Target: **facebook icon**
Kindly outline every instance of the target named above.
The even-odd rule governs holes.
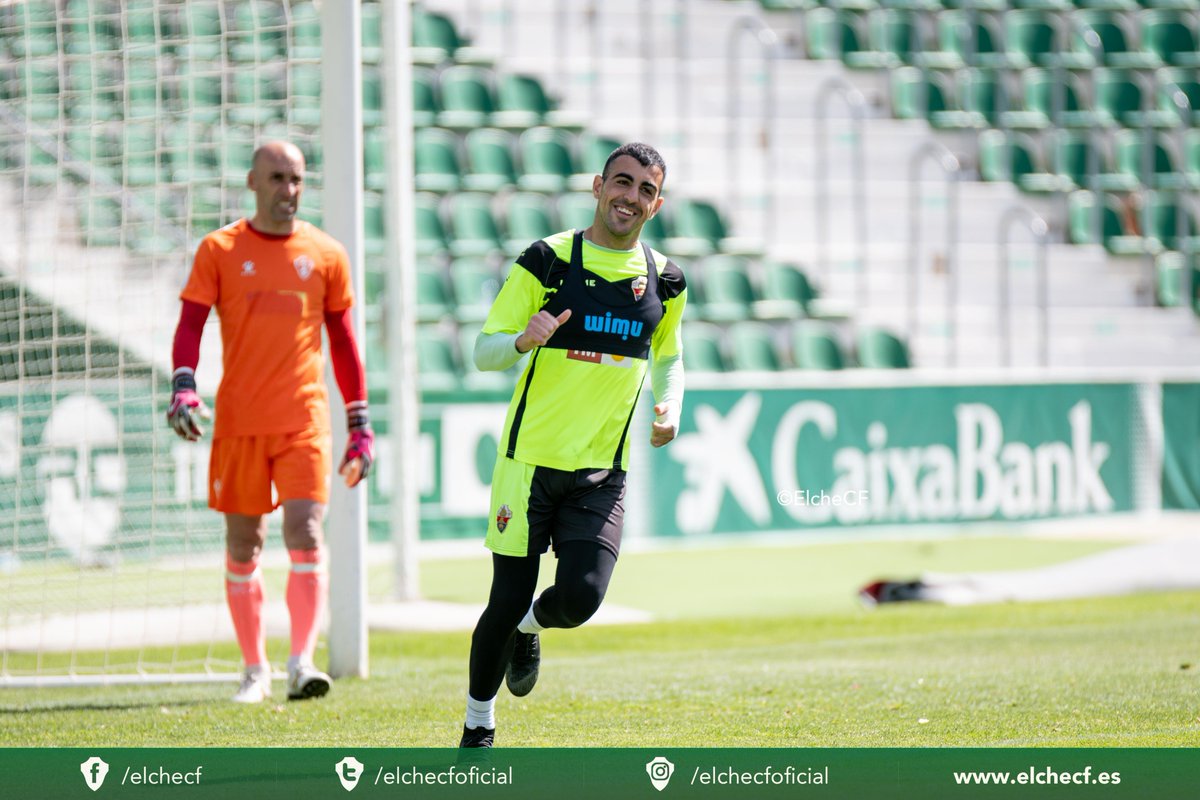
[[[91,790],[95,791],[99,789],[103,783],[109,770],[109,765],[98,756],[93,756],[81,764],[80,768],[86,783]]]

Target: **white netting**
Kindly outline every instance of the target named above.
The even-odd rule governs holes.
[[[159,680],[163,675],[233,673],[237,668],[236,650],[181,655],[181,645],[225,639],[229,624],[223,598],[222,518],[205,507],[207,445],[187,446],[169,433],[163,420],[179,294],[199,237],[250,210],[245,178],[254,144],[269,138],[289,138],[306,152],[310,173],[301,216],[319,222],[321,174],[320,123],[320,19],[314,3],[282,0],[33,0],[0,5],[0,423],[0,684],[140,673]],[[199,380],[202,394],[212,395],[219,376],[219,337],[214,314],[205,333]]]

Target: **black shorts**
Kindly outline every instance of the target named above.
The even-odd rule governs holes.
[[[617,556],[619,549],[623,525],[626,473],[622,470],[588,468],[568,471],[527,464],[502,457],[497,462],[492,481],[490,516],[486,542],[488,548],[501,555],[521,556],[541,554],[564,541],[596,541]]]

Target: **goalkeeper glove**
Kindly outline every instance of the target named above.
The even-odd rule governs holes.
[[[193,368],[187,367],[180,367],[173,372],[171,401],[167,414],[168,423],[180,437],[190,441],[196,441],[202,437],[203,431],[196,418],[207,420],[211,418],[209,410],[197,394]]]
[[[370,426],[367,400],[350,402],[346,405],[349,436],[345,454],[339,467],[339,473],[343,476],[348,487],[353,487],[367,477],[374,459],[373,449],[374,435]]]

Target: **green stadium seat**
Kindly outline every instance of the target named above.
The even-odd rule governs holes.
[[[364,187],[371,191],[383,192],[389,184],[387,161],[388,138],[387,131],[381,128],[372,128],[364,131],[363,140]]]
[[[437,325],[420,325],[417,334],[417,354],[418,384],[420,389],[426,391],[452,392],[462,389],[461,369],[455,353],[455,346]]]
[[[218,180],[220,176],[220,167],[217,149],[206,126],[185,124],[171,124],[164,131],[169,179],[174,182],[187,184]]]
[[[218,186],[197,184],[187,187],[187,208],[188,222],[191,240],[195,241],[222,226],[223,193]],[[302,206],[310,201],[305,195]]]
[[[1096,141],[1096,136],[1090,131],[1062,129],[1054,133],[1050,146],[1051,169],[1063,182],[1063,190],[1071,190],[1080,188],[1116,191],[1132,191],[1138,187],[1137,177],[1116,171],[1106,149]]]
[[[1079,9],[1110,12],[1135,12],[1140,10],[1139,3],[1135,0],[1072,0],[1075,7]]]
[[[234,70],[232,78],[233,103],[227,110],[228,119],[236,124],[261,126],[286,119],[287,88],[285,74],[278,70],[261,67],[250,69]]]
[[[319,60],[322,52],[322,43],[320,12],[312,2],[299,2],[291,6],[291,17],[289,55],[291,59]]]
[[[504,200],[506,237],[504,241],[504,247],[507,257],[514,258],[532,243],[559,231],[551,201],[545,194],[516,192],[510,195]]]
[[[593,177],[602,173],[604,165],[609,155],[623,143],[617,138],[585,131],[580,134],[578,141],[579,154],[578,165],[580,171],[577,175],[586,177],[586,185],[580,187],[580,191],[590,189]],[[584,181],[578,179],[572,179],[576,186]]]
[[[1133,34],[1127,33],[1122,16],[1107,10],[1076,10],[1072,15],[1073,24],[1068,51],[1057,55],[1064,65],[1073,69],[1092,69],[1102,66],[1138,69],[1150,69],[1163,65],[1158,56],[1150,50],[1142,51],[1135,47],[1136,39]],[[1097,46],[1094,52],[1088,41],[1094,41]]]
[[[1133,212],[1122,207],[1120,201],[1112,195],[1102,193],[1098,212],[1096,194],[1085,190],[1079,190],[1068,195],[1068,223],[1070,242],[1077,244],[1102,244],[1108,252],[1118,255],[1141,255],[1152,251],[1152,245],[1134,229],[1127,227],[1127,220],[1134,216]],[[1100,240],[1095,236],[1096,213],[1100,214]]]
[[[557,194],[567,190],[570,177],[577,173],[573,153],[574,139],[570,133],[562,129],[540,126],[529,129],[521,134],[519,140],[521,172],[516,184],[524,191],[534,191]]]
[[[515,162],[514,164],[515,138],[510,132],[492,128],[481,128],[469,132],[465,138],[466,157],[469,170],[462,178],[464,188],[473,191],[497,192],[515,184],[517,180]]]
[[[1074,10],[1073,3],[1069,0],[1010,0],[1010,3],[1013,8],[1020,10],[1029,10],[1043,12],[1070,12]]]
[[[891,95],[894,115],[900,119],[926,119],[933,127],[943,129],[972,129],[986,127],[987,121],[982,113],[960,109],[956,103],[956,91],[948,75],[934,72],[923,75],[921,70],[913,67],[902,67],[891,72]]]
[[[667,240],[671,237],[672,233],[667,221],[671,216],[667,213],[660,212],[645,222],[639,237],[641,241],[662,252],[666,247]],[[676,255],[672,253],[668,255]]]
[[[1003,35],[994,18],[980,13],[960,10],[946,10],[936,16],[938,48],[925,50],[915,55],[914,63],[927,68],[940,69],[957,69],[968,66],[981,67],[1009,67],[1009,58],[1001,46]]]
[[[499,76],[497,83],[497,109],[492,117],[492,124],[499,127],[523,130],[544,124],[546,115],[552,110],[552,105],[539,79],[530,75],[506,74]]]
[[[242,126],[230,126],[219,130],[221,176],[230,187],[244,187],[251,164],[252,155],[256,142],[253,129]]]
[[[72,120],[82,123],[108,122],[119,119],[123,116],[123,103],[116,88],[120,81],[114,74],[111,66],[104,64],[94,65],[89,59],[73,61],[68,68],[69,93],[64,94],[65,111]]]
[[[1042,9],[1021,9],[1005,12],[1004,17],[1004,35],[1009,63],[1018,68],[1037,66],[1049,66],[1058,50],[1056,24],[1053,18]]]
[[[703,280],[705,300],[703,311],[706,319],[725,322],[743,320],[750,318],[756,297],[749,278],[749,266],[745,260],[739,257],[716,255],[705,259],[700,270]]]
[[[458,152],[458,137],[452,132],[438,128],[425,128],[415,131],[413,154],[414,158],[415,186],[418,191],[429,191],[443,193],[457,191],[461,185],[461,170]]]
[[[158,119],[162,114],[163,110],[160,104],[159,87],[159,75],[156,63],[152,61],[129,60],[126,65],[124,82],[126,99],[125,118],[150,121]]]
[[[34,60],[53,57],[58,54],[59,46],[55,11],[49,4],[26,2],[17,5],[16,11],[20,16],[16,34],[11,41],[11,53],[16,59]],[[49,15],[45,14],[48,8]]]
[[[384,95],[382,71],[378,66],[364,65],[362,72],[362,82],[361,86],[363,126],[368,127],[375,127],[383,124],[384,118]]]
[[[1200,184],[1194,184],[1183,168],[1183,163],[1175,143],[1170,137],[1151,132],[1148,138],[1143,130],[1122,129],[1115,134],[1116,170],[1137,183],[1157,189],[1185,189],[1200,188]],[[1152,152],[1148,154],[1144,150],[1152,146]],[[1148,166],[1149,175],[1144,174]]]
[[[690,321],[681,327],[684,365],[687,372],[708,373],[726,372],[728,368],[722,346],[723,337],[721,328],[709,323],[694,321]]]
[[[1067,72],[1061,82],[1053,69],[1028,69],[1023,72],[1021,79],[1024,99],[1024,110],[1029,114],[1043,118],[1055,127],[1078,128],[1094,128],[1106,124],[1108,118],[1094,110],[1087,102],[1088,92],[1082,87],[1080,78],[1076,73]]]
[[[120,203],[116,198],[101,196],[91,196],[85,201],[78,204],[80,216],[79,222],[85,245],[98,247],[115,247],[121,245],[122,211]]]
[[[597,201],[591,193],[577,192],[569,192],[559,196],[557,202],[557,214],[559,221],[559,227],[563,229],[584,230],[593,223]]]
[[[24,62],[23,86],[25,91],[25,114],[32,121],[42,123],[53,123],[59,119],[61,101],[59,79],[59,72],[56,60],[39,60]]]
[[[491,195],[482,193],[465,192],[449,196],[448,209],[453,237],[450,243],[450,252],[455,258],[467,256],[484,257],[502,250],[500,231],[493,214],[492,207],[493,199]]]
[[[868,51],[848,54],[843,58],[848,66],[889,69],[904,64],[911,64],[915,54],[921,52],[923,46],[917,12],[908,9],[882,8],[869,14],[867,18],[867,31]]]
[[[1055,192],[1065,188],[1059,176],[1045,169],[1037,143],[1028,134],[1012,133],[1006,136],[1002,130],[990,129],[981,133],[979,139],[979,155],[980,175],[985,181],[996,182],[1012,181],[1023,191],[1037,193]]]
[[[383,195],[373,192],[365,192],[363,196],[364,231],[366,257],[379,257],[386,253],[387,247],[387,231],[386,208]],[[418,230],[418,239],[417,252],[420,253],[420,233]]]
[[[366,308],[379,309],[386,301],[386,289],[387,275],[382,263],[377,259],[371,259],[365,264],[364,273],[364,283],[362,303]]]
[[[439,269],[417,268],[415,277],[417,318],[419,322],[435,322],[452,315],[453,303],[447,286],[444,272]]]
[[[815,299],[816,294],[806,275],[797,265],[788,262],[768,261],[762,264],[762,299],[754,304],[754,316],[763,319],[796,319],[809,315],[811,302]]]
[[[1008,98],[1002,73],[996,70],[968,69],[957,72],[956,77],[956,89],[958,106],[966,113],[980,115],[987,126],[995,126],[999,124],[1000,117],[1007,110]]]
[[[717,251],[734,255],[758,255],[761,250],[758,242],[729,236],[721,213],[711,202],[692,198],[673,201],[670,206],[670,231],[663,244],[667,252],[681,257],[702,256]]]
[[[383,31],[384,27],[381,4],[376,2],[362,2],[360,16],[361,34],[361,56],[363,63],[374,65],[381,63],[383,48]]]
[[[814,9],[803,16],[806,32],[806,51],[809,58],[819,60],[841,60],[845,54],[857,53],[865,47],[866,34],[860,30],[862,24],[861,15],[850,12],[839,13],[835,8],[824,7]]]
[[[1096,109],[1102,117],[1103,124],[1112,127],[1139,127],[1145,122],[1155,125],[1172,125],[1178,123],[1178,117],[1171,115],[1162,115],[1158,110],[1143,113],[1143,88],[1132,73],[1124,70],[1104,69],[1093,70],[1092,78]]]
[[[1159,58],[1163,64],[1170,66],[1193,68],[1200,67],[1200,34],[1197,30],[1199,23],[1177,11],[1153,9],[1144,11],[1140,15],[1142,41],[1145,47]]]
[[[754,321],[732,323],[727,330],[731,365],[735,370],[746,371],[779,371],[783,366],[775,341],[774,329],[766,324]]]
[[[197,62],[210,62],[219,60],[222,53],[222,40],[223,26],[221,9],[218,0],[192,0],[186,4],[186,8],[180,18],[181,28],[181,42],[178,51],[182,59]]]
[[[414,67],[412,71],[413,117],[412,125],[416,128],[429,127],[435,124],[438,111],[436,95],[436,75],[431,69],[422,67]]]
[[[299,62],[289,65],[289,108],[286,116],[290,122],[297,125],[316,128],[320,125],[321,115],[322,70],[319,64]]]
[[[482,322],[486,317],[500,289],[501,281],[495,269],[482,259],[473,257],[456,259],[451,263],[450,276],[455,303],[454,315],[461,322]]]
[[[474,364],[474,346],[482,325],[478,322],[468,322],[459,326],[457,336],[463,371],[462,378],[465,388],[479,392],[497,392],[509,397],[517,380],[524,368],[527,357],[520,359],[517,364],[505,371],[479,371]]]
[[[455,52],[462,44],[453,22],[444,15],[414,7],[412,17],[412,42],[411,57],[414,63],[435,66],[453,58]]]
[[[1173,115],[1177,118],[1180,125],[1187,128],[1200,127],[1200,75],[1195,68],[1172,68],[1159,70],[1156,74],[1158,101],[1158,109],[1167,118]],[[1186,98],[1186,102],[1176,96],[1180,93]]]
[[[1186,291],[1183,284],[1185,276],[1184,271],[1187,266],[1188,259],[1184,254],[1173,251],[1168,251],[1158,255],[1155,261],[1156,302],[1161,306],[1171,308],[1179,307],[1185,304]]]
[[[123,151],[124,183],[128,186],[151,186],[159,182],[157,158],[159,148],[158,144],[157,127],[154,122],[127,122],[123,126]]]
[[[195,71],[181,75],[178,85],[182,107],[191,123],[214,123],[220,119],[223,99],[222,77],[219,72]]]
[[[281,5],[260,0],[240,0],[233,5],[233,26],[236,32],[227,33],[230,57],[236,62],[260,64],[275,63],[284,56],[286,47],[286,21]]]
[[[156,20],[155,3],[151,0],[127,0],[122,15],[127,48],[143,46],[151,46],[157,49],[161,40],[159,25]]]
[[[492,76],[490,71],[476,66],[458,64],[445,68],[439,76],[439,105],[442,110],[437,115],[437,123],[444,127],[467,130],[487,126],[495,109],[495,102],[491,82]]]
[[[833,331],[828,325],[812,321],[803,321],[792,326],[791,335],[792,359],[796,369],[830,371],[843,369],[846,365],[841,348]]]
[[[1200,182],[1200,129],[1192,129],[1185,133],[1183,142],[1184,156],[1184,171],[1192,182]]]
[[[1195,214],[1186,201],[1182,202],[1174,196],[1174,192],[1151,192],[1149,196],[1149,251],[1170,250],[1191,254],[1200,253],[1200,228]]]
[[[427,193],[415,193],[414,198],[415,230],[415,250],[418,257],[429,257],[445,254],[448,250],[448,237],[441,217],[439,196]],[[380,221],[382,225],[382,215]]]
[[[911,366],[909,352],[903,341],[889,331],[878,328],[867,328],[859,331],[857,342],[857,359],[860,367],[874,369],[905,369]]]

